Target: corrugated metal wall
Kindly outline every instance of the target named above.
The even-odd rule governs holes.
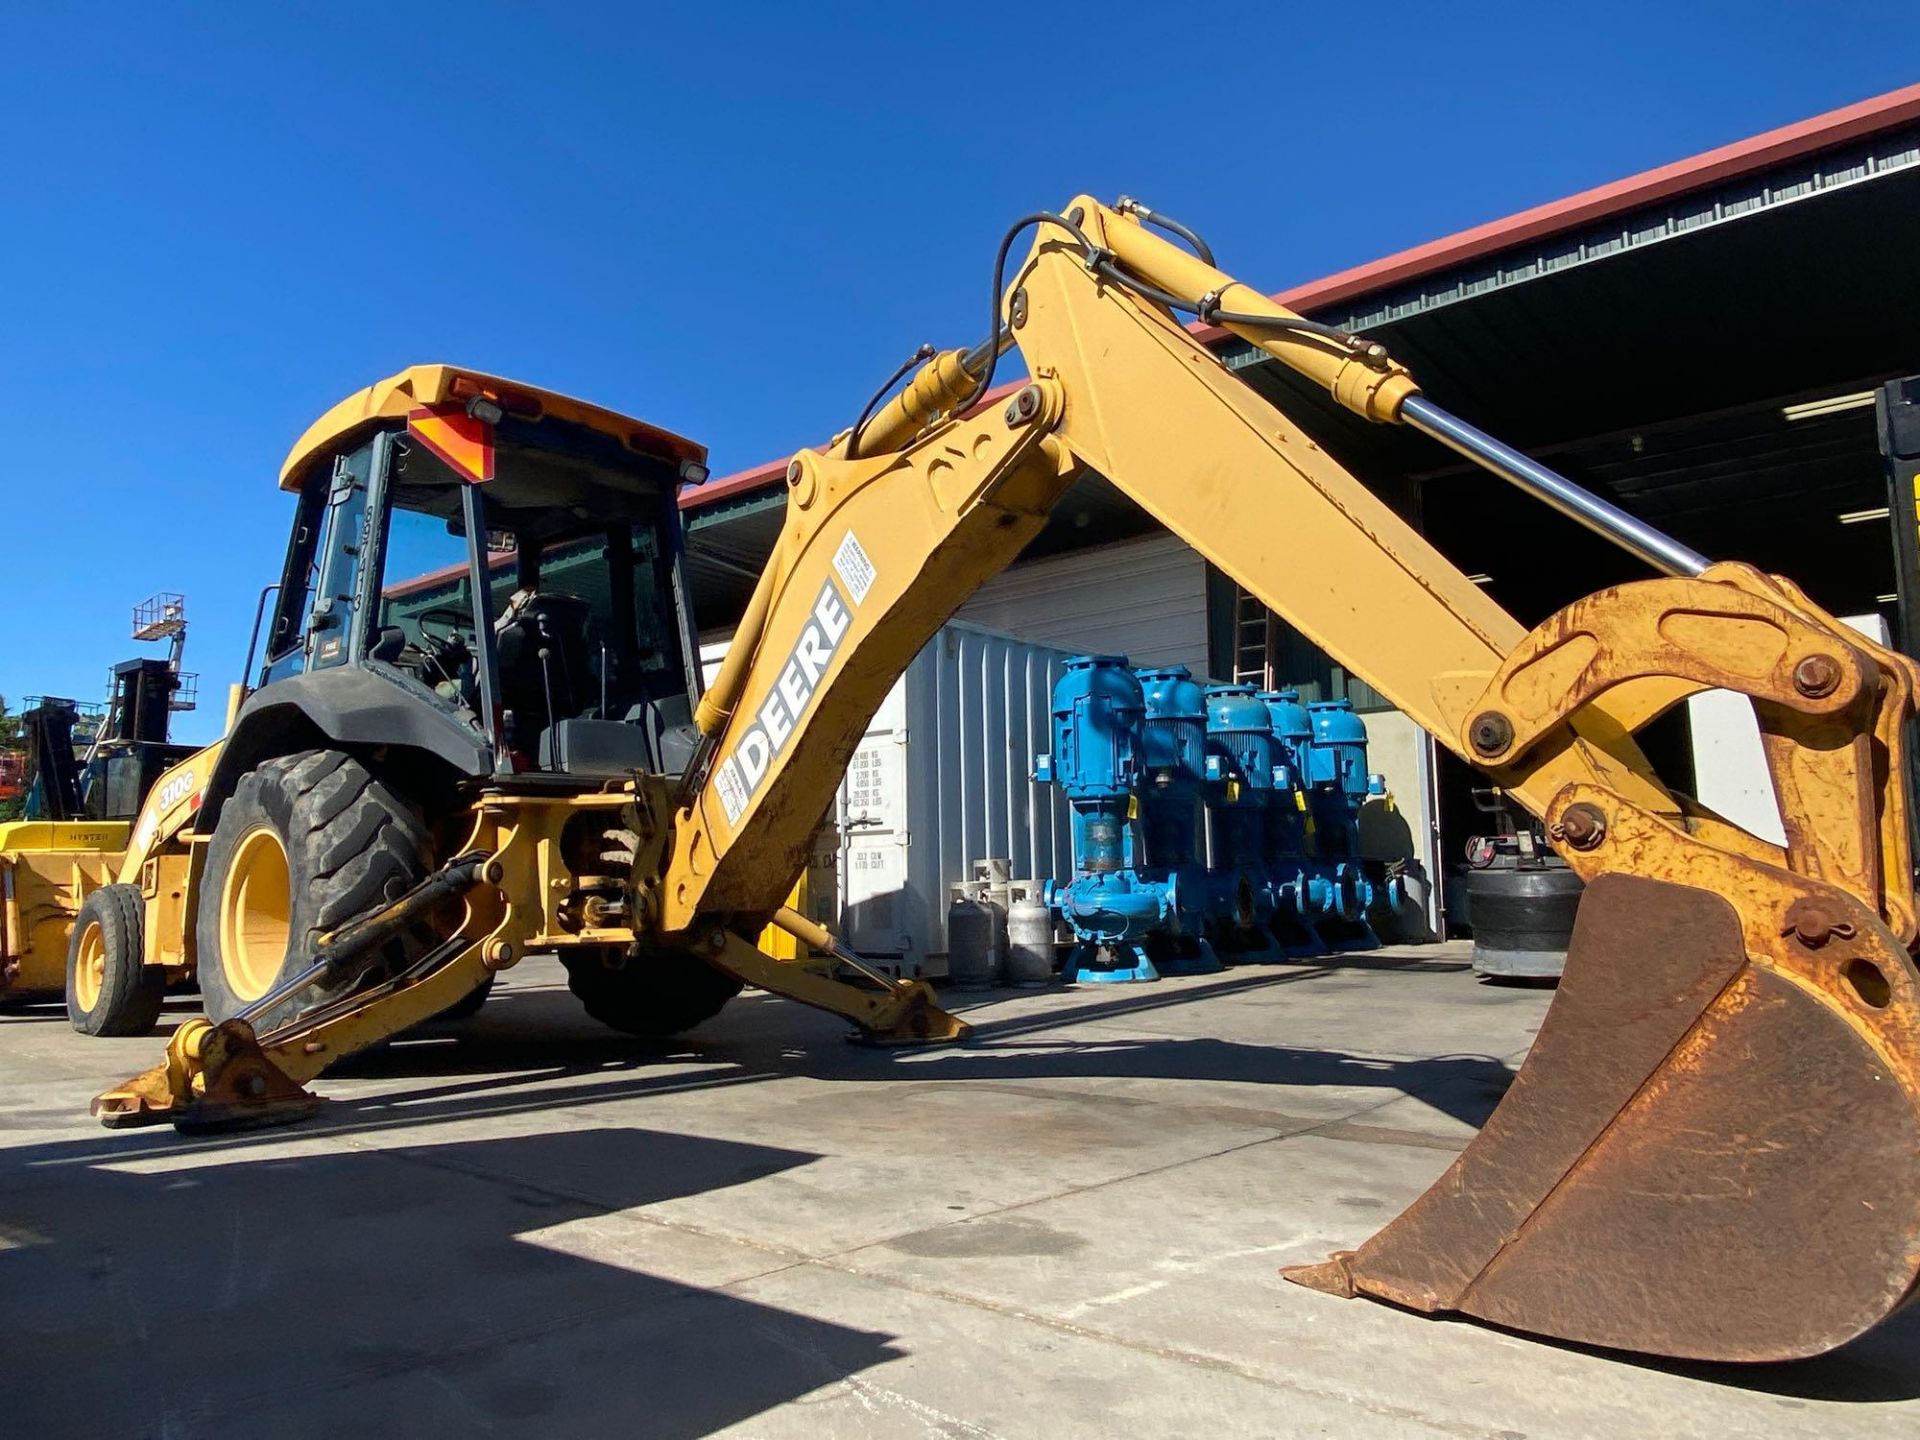
[[[951,885],[971,878],[976,860],[1008,859],[1014,879],[1043,879],[1071,874],[1071,826],[1063,792],[1032,780],[1035,758],[1050,749],[1050,695],[1069,655],[961,623],[950,623],[924,648],[887,694],[850,759],[832,815],[838,884],[834,919],[843,938],[870,959],[895,962],[903,973],[939,972],[946,949],[946,917]],[[701,645],[702,668],[710,684],[728,643],[711,639]]]
[[[856,950],[876,957],[898,957],[908,971],[946,950],[946,913],[951,885],[971,877],[975,860],[1007,858],[1016,879],[1042,879],[1071,873],[1070,821],[1063,794],[1031,779],[1036,756],[1050,749],[1050,697],[1067,655],[960,624],[949,624],[923,650],[885,699],[854,754],[839,799],[847,875],[842,899],[843,933]]]
[[[984,585],[956,614],[958,620],[1043,645],[1078,653],[1121,653],[1138,665],[1186,664],[1197,677],[1209,674],[1206,565],[1198,554],[1174,536],[1164,535],[1080,551],[1019,565]]]

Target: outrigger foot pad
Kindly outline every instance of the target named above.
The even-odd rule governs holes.
[[[323,1102],[286,1076],[261,1050],[251,1026],[239,1019],[216,1025],[198,1018],[185,1022],[170,1039],[165,1062],[94,1098],[90,1110],[107,1128],[127,1128],[171,1122],[181,1132],[200,1133],[293,1123],[315,1113]]]
[[[850,1032],[847,1038],[852,1043],[879,1048],[894,1048],[962,1042],[971,1036],[972,1026],[943,1009],[935,1000],[932,988],[923,981],[913,981],[910,985],[902,1008],[888,1025],[875,1029],[860,1028]]]

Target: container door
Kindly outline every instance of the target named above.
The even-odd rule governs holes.
[[[899,731],[870,731],[852,754],[844,787],[844,824],[847,855],[845,893],[842,897],[844,936],[854,950],[864,955],[917,960],[908,911],[907,848],[910,842],[905,811],[905,736]]]

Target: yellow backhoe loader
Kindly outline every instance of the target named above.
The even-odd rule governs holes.
[[[1021,553],[1077,474],[1095,470],[1537,815],[1587,889],[1563,982],[1524,1068],[1484,1130],[1433,1188],[1371,1240],[1289,1277],[1322,1291],[1470,1315],[1541,1336],[1671,1356],[1759,1361],[1813,1355],[1856,1337],[1912,1297],[1920,1261],[1920,1001],[1904,752],[1917,668],[1834,621],[1788,581],[1697,555],[1439,409],[1376,343],[1305,321],[1221,272],[1192,233],[1136,204],[1083,198],[1015,225],[996,260],[988,339],[936,355],[849,431],[791,459],[785,525],[714,684],[701,694],[681,570],[676,488],[705,474],[699,446],[615,414],[475,372],[420,366],[349,398],[302,437],[282,473],[299,506],[258,686],[242,706],[201,798],[191,845],[189,931],[209,1011],[174,1034],[163,1064],[95,1101],[106,1123],[270,1124],[314,1109],[305,1085],[334,1061],[442,1010],[530,952],[558,952],[589,1011],[635,1030],[694,1024],[748,983],[836,1012],[881,1042],[953,1041],[966,1033],[921,984],[888,980],[782,904],[854,745],[890,684],[964,598]],[[1184,316],[1223,326],[1314,381],[1363,418],[1418,429],[1632,550],[1656,573],[1583,599],[1528,632],[1194,338]],[[1752,697],[1789,842],[1771,846],[1664,788],[1632,738],[1640,727],[1707,686]],[[769,957],[751,940],[770,919],[842,958],[845,981]],[[1017,345],[1029,379],[993,392],[997,358]],[[1005,265],[1027,228],[1035,238],[1009,277]]]

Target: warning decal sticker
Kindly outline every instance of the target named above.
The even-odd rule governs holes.
[[[856,605],[863,603],[876,576],[875,568],[854,534],[850,529],[834,554],[832,563],[835,570],[845,584]]]

